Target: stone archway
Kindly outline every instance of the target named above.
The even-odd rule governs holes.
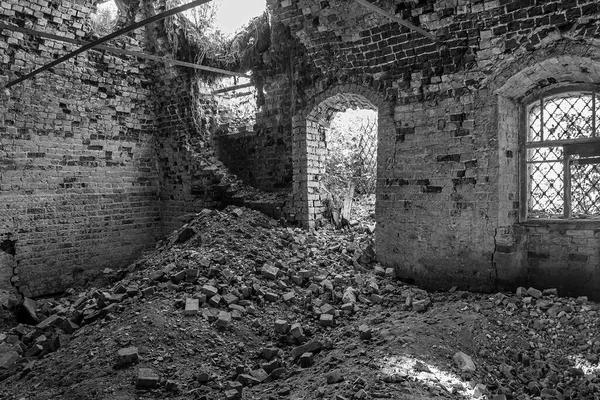
[[[382,95],[372,90],[355,85],[343,85],[329,89],[318,96],[306,107],[302,113],[294,116],[293,121],[293,186],[294,208],[297,220],[306,228],[315,228],[324,211],[323,196],[321,189],[321,176],[325,172],[324,163],[326,154],[325,139],[325,133],[334,114],[349,109],[369,109],[378,111],[378,143],[383,136],[382,132],[395,129],[391,108],[386,103]],[[378,172],[381,164],[378,160]],[[379,189],[379,177],[377,186]]]

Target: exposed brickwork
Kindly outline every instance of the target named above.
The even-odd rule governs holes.
[[[253,78],[259,93],[255,132],[213,138],[217,155],[241,178],[268,191],[292,185],[293,201],[285,209],[306,227],[317,226],[322,210],[320,182],[330,114],[353,104],[379,110],[377,204],[377,259],[397,270],[399,276],[442,289],[453,285],[482,290],[521,285],[558,286],[563,293],[582,293],[598,297],[598,256],[600,223],[580,221],[537,225],[520,221],[519,165],[520,109],[529,96],[573,83],[600,82],[600,7],[596,1],[476,0],[401,1],[371,0],[375,4],[437,35],[436,43],[351,1],[269,0],[271,31],[270,48],[254,59]],[[19,286],[24,293],[46,293],[72,283],[91,266],[91,271],[132,258],[134,253],[179,224],[183,215],[218,203],[219,164],[208,145],[218,107],[209,90],[194,92],[196,77],[189,71],[176,68],[150,69],[146,63],[92,51],[15,88],[1,104],[0,137],[1,172],[0,201],[0,238],[16,239]],[[91,1],[34,1],[23,7],[17,0],[1,1],[2,20],[82,38]],[[0,61],[10,80],[72,47],[5,31],[0,33]],[[148,34],[155,41],[152,50],[162,54],[173,49],[159,23]],[[132,2],[131,15],[165,7],[163,1]],[[143,31],[122,40],[122,45],[143,48]],[[36,273],[43,268],[49,273],[42,280]]]
[[[155,122],[147,67],[137,60],[116,57],[96,51],[91,51],[15,87],[0,102],[0,174],[0,237],[10,234],[16,245],[14,280],[22,293],[29,296],[56,292],[83,281],[101,269],[119,267],[127,264],[155,242],[159,214],[157,170],[155,166],[154,143]],[[83,38],[92,1],[61,2],[40,0],[25,2],[7,0],[0,4],[3,23],[25,23],[28,27],[67,36]],[[6,72],[4,83],[34,69],[75,48],[71,45],[4,30],[0,34],[0,69]],[[126,37],[120,43],[139,47],[136,37]]]
[[[434,33],[438,38],[438,44],[365,9],[357,3],[334,0],[316,3],[303,0],[272,1],[268,2],[277,20],[283,22],[306,47],[307,55],[320,70],[321,78],[297,93],[302,110],[294,115],[294,137],[306,138],[305,125],[316,134],[327,127],[325,122],[314,123],[308,116],[314,107],[308,100],[332,87],[349,82],[372,88],[394,107],[394,123],[379,130],[377,217],[377,251],[379,260],[396,268],[399,275],[430,286],[492,289],[497,285],[509,287],[519,284],[559,286],[564,293],[583,293],[597,295],[597,282],[582,287],[582,281],[598,281],[597,261],[587,253],[600,244],[590,230],[576,223],[570,231],[588,235],[586,247],[579,252],[564,246],[553,229],[533,231],[519,222],[518,162],[519,112],[521,98],[537,90],[578,82],[598,82],[598,4],[593,2],[490,1],[486,2],[459,0],[428,2],[403,2],[373,1],[376,5]],[[294,158],[306,163],[312,154],[301,141],[293,150]],[[529,257],[529,249],[540,245],[553,261],[536,261]],[[562,268],[580,271],[570,276],[571,286],[554,278],[541,278],[546,270],[550,276],[560,277]],[[295,182],[302,181],[303,168],[294,169]],[[300,214],[306,214],[305,198],[296,198],[301,203]]]

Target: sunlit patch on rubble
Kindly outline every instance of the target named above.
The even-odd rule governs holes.
[[[593,363],[589,361],[580,355],[575,355],[569,357],[574,363],[575,368],[581,369],[585,375],[592,374],[600,374],[600,362]]]
[[[461,395],[468,399],[476,399],[473,395],[473,390],[458,376],[450,372],[442,370],[435,366],[411,356],[401,355],[403,356],[392,356],[384,357],[381,361],[381,370],[384,382],[401,382],[406,380],[419,382],[432,388],[436,388],[445,393]]]

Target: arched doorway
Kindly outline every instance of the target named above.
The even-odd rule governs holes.
[[[378,144],[383,136],[382,132],[395,129],[391,111],[379,93],[353,85],[351,88],[345,87],[336,87],[325,92],[319,96],[306,108],[304,113],[294,116],[293,123],[293,184],[294,206],[297,221],[304,227],[309,229],[317,227],[322,220],[325,209],[325,201],[328,195],[323,186],[323,177],[326,172],[327,142],[327,134],[332,119],[337,113],[344,112],[349,109],[375,110],[377,114],[378,134]],[[378,171],[381,166],[378,161]]]

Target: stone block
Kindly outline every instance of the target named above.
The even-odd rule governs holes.
[[[275,280],[276,280],[277,276],[279,272],[279,268],[267,263],[268,264],[264,264],[261,270],[261,275],[268,279]]]
[[[334,316],[330,314],[321,314],[319,322],[321,326],[333,326],[334,324]]]
[[[158,386],[159,378],[160,380],[158,373],[154,369],[150,368],[139,368],[136,381],[136,387],[140,389],[149,389],[154,388]]]
[[[199,310],[199,300],[194,298],[186,298],[185,304],[184,315],[187,316],[193,316],[198,314]]]
[[[138,348],[133,346],[118,350],[117,357],[117,366],[125,366],[139,362]]]

